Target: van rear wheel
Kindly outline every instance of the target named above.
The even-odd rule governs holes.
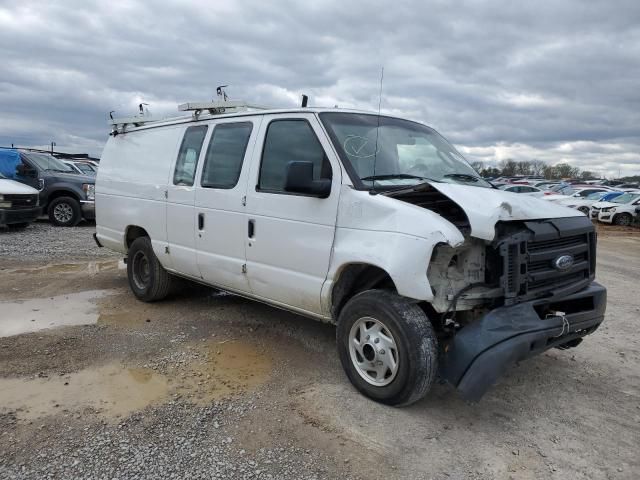
[[[169,292],[171,284],[171,278],[169,274],[159,262],[153,251],[150,239],[147,237],[138,237],[131,245],[128,252],[127,267],[127,274],[130,287],[135,296],[139,299],[146,302],[152,302],[164,299]]]
[[[336,333],[338,351],[342,365],[350,381],[360,392],[374,400],[388,405],[401,406],[408,405],[421,399],[428,393],[435,379],[438,366],[438,348],[436,335],[428,318],[419,306],[396,294],[381,290],[369,290],[354,296],[340,312]]]

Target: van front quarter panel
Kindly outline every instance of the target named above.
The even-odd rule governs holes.
[[[356,264],[369,265],[382,269],[390,276],[399,294],[409,298],[430,302],[433,298],[433,293],[427,277],[427,272],[434,248],[439,244],[446,244],[454,248],[464,243],[464,238],[461,232],[452,224],[432,211],[384,196],[356,190],[349,186],[342,186],[339,212],[330,269],[322,293],[323,309],[328,312],[332,309],[332,289],[347,266]]]

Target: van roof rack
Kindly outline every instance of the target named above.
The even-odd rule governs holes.
[[[203,113],[207,113],[210,115],[217,115],[235,113],[251,110],[268,110],[270,107],[252,104],[244,101],[233,101],[226,100],[222,101],[200,102],[189,102],[178,105],[179,112],[193,112],[192,115],[196,120]],[[113,126],[112,134],[116,132],[123,134],[127,126],[139,127],[150,123],[173,120],[176,118],[155,118],[141,111],[141,113],[135,116],[114,118],[111,114],[108,123]],[[120,133],[117,129],[121,129]]]
[[[209,114],[214,115],[218,114],[242,112],[250,109],[255,110],[267,110],[269,107],[258,105],[250,104],[244,101],[213,101],[209,102],[190,102],[178,105],[178,111],[193,111],[194,115],[198,115],[203,111],[208,111]]]

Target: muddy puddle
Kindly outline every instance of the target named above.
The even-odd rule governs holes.
[[[27,267],[2,269],[2,273],[17,274],[56,274],[79,273],[84,273],[95,274],[104,271],[109,271],[126,268],[126,266],[122,260],[106,260],[102,261],[96,261],[77,263],[54,264],[50,264],[42,266],[32,267]]]
[[[114,419],[120,418],[151,405],[179,399],[201,405],[253,389],[267,380],[271,372],[272,364],[270,357],[254,346],[240,341],[225,341],[221,342],[206,342],[190,348],[190,360],[162,370],[150,368],[133,368],[114,363],[98,367],[93,367],[62,376],[54,374],[41,378],[0,378],[0,413],[15,412],[20,420],[29,420],[65,412],[81,412],[92,411],[104,417]]]
[[[4,337],[64,326],[93,324],[97,322],[99,316],[95,301],[113,293],[111,290],[91,290],[77,293],[73,293],[52,297],[0,302],[0,337]]]
[[[0,379],[0,411],[16,411],[18,418],[27,420],[57,414],[65,410],[81,410],[90,409],[110,417],[121,417],[140,409],[165,397],[169,389],[167,379],[149,369],[137,368],[127,368],[117,365],[109,365],[96,368],[89,368],[69,375],[32,379],[14,378]]]
[[[207,403],[214,400],[250,390],[266,381],[270,376],[272,369],[272,361],[270,356],[261,349],[251,344],[235,340],[227,341],[211,341],[197,347],[201,355],[200,360],[192,362],[188,370],[177,380],[179,393],[188,397],[196,403]]]

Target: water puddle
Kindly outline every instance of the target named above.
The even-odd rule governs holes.
[[[55,374],[41,378],[0,378],[0,413],[14,412],[20,420],[31,420],[64,412],[78,412],[88,409],[108,418],[121,418],[152,404],[160,404],[171,399],[180,399],[198,405],[206,405],[216,400],[243,393],[263,383],[269,378],[272,368],[271,357],[252,345],[237,340],[208,342],[191,347],[189,352],[174,352],[174,357],[165,373],[160,373],[152,368],[130,368],[117,364],[89,368],[73,373],[60,376]],[[185,362],[176,360],[180,358],[190,358]]]
[[[62,326],[95,324],[98,319],[98,312],[94,300],[113,294],[112,290],[92,290],[77,293],[73,293],[52,297],[0,302],[0,337],[4,337],[43,330]]]
[[[43,274],[51,274],[84,273],[95,274],[104,271],[110,271],[118,269],[127,268],[122,261],[114,260],[106,260],[102,261],[95,261],[79,263],[51,264],[35,267],[2,269],[3,273],[16,274],[32,274],[36,273]]]
[[[65,410],[79,410],[89,408],[110,417],[118,417],[125,416],[165,397],[169,388],[167,380],[164,376],[156,374],[153,370],[141,368],[125,368],[119,365],[109,365],[101,367],[85,369],[68,375],[34,379],[14,378],[0,379],[0,410],[15,411],[19,419],[28,420],[59,413]]]

